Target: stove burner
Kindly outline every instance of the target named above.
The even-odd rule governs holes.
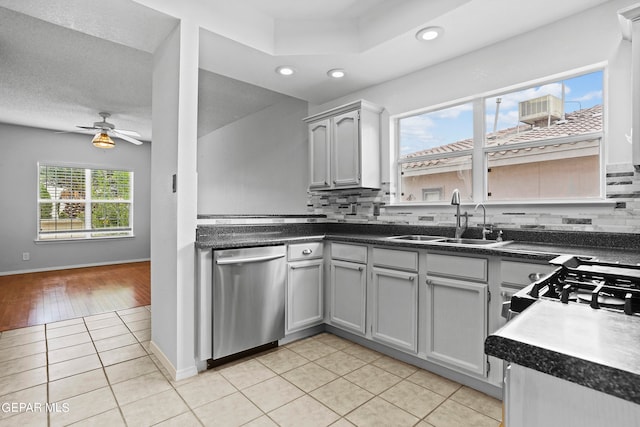
[[[640,266],[606,263],[576,257],[562,256],[554,259],[549,263],[560,266],[549,275],[536,281],[513,296],[511,302],[511,311],[520,312],[530,305],[537,299],[557,300],[563,303],[577,302],[587,304],[594,309],[604,308],[622,312],[629,315],[640,315]]]

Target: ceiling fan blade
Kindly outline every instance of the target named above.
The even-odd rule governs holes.
[[[95,133],[95,129],[91,128],[86,129],[82,128],[84,129],[69,130],[63,131],[55,131],[56,134],[64,134],[68,133],[81,134],[93,134]]]
[[[140,138],[141,136],[138,132],[129,130],[115,129],[112,130],[120,134],[136,138]]]
[[[111,130],[112,134],[116,137],[137,145],[142,145],[142,141],[140,141],[136,139],[129,136],[123,134],[119,131]]]
[[[86,130],[93,130],[100,129],[100,128],[93,126],[75,126],[78,128]]]

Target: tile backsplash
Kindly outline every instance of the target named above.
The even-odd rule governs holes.
[[[539,208],[529,210],[521,206],[513,207],[503,206],[499,208],[502,212],[496,213],[496,207],[490,205],[487,210],[487,222],[501,228],[509,228],[575,231],[595,231],[625,233],[640,233],[640,173],[630,164],[607,165],[606,178],[606,199],[612,203],[589,209],[583,214],[577,209],[565,209],[548,205],[548,211]],[[384,183],[381,189],[368,189],[325,191],[309,191],[307,209],[309,214],[326,215],[328,222],[366,223],[389,223],[423,225],[452,225],[455,220],[450,209],[409,206],[387,206],[391,198],[390,184]],[[468,212],[473,215],[469,220],[469,226],[476,226],[483,221],[481,213],[473,212],[472,205]]]

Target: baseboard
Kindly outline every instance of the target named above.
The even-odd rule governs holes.
[[[151,340],[149,346],[150,349],[160,362],[164,368],[168,371],[169,375],[174,379],[176,378],[176,370],[174,366],[156,344],[153,340]]]
[[[305,338],[319,334],[326,330],[326,324],[322,323],[322,324],[295,332],[287,335],[282,339],[278,341],[279,345],[285,345],[292,342]]]
[[[163,366],[166,369],[173,380],[178,381],[190,377],[194,376],[198,374],[198,370],[195,364],[193,366],[179,370],[177,370],[158,346],[153,342],[155,341],[150,341],[150,348],[152,352],[157,358]]]
[[[1,276],[32,273],[63,270],[81,268],[123,264],[142,262],[150,261],[150,258],[146,258],[142,259],[126,260],[94,263],[80,264],[62,266],[47,267],[41,268],[10,271],[4,272],[0,272],[0,276]]]

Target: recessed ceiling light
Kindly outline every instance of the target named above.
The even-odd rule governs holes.
[[[443,28],[439,27],[431,26],[433,27],[427,27],[420,30],[416,33],[416,38],[421,41],[430,41],[435,39],[441,36],[444,32]]]
[[[332,69],[327,72],[327,74],[328,76],[337,79],[345,77],[346,74],[344,70],[342,69]]]
[[[285,76],[290,76],[294,74],[295,73],[295,69],[293,67],[289,66],[278,66],[275,71],[279,74]]]

